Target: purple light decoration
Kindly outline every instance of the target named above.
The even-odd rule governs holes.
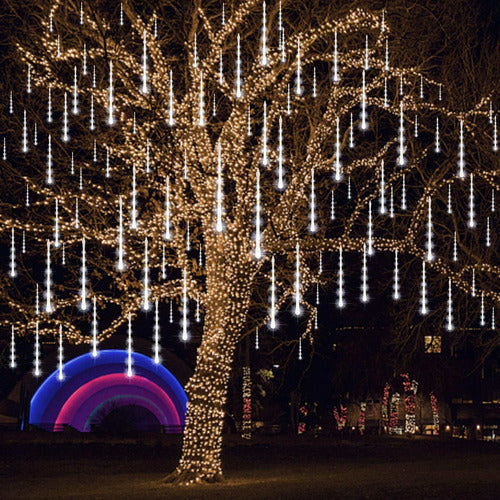
[[[151,358],[138,353],[132,353],[134,377],[127,377],[125,372],[127,351],[121,350],[102,350],[95,359],[90,352],[67,362],[64,366],[65,379],[61,381],[57,379],[57,370],[48,377],[38,389],[31,400],[30,415],[30,424],[52,430],[60,429],[62,424],[68,424],[81,431],[89,431],[92,418],[98,408],[111,400],[117,405],[121,406],[131,404],[144,407],[153,413],[161,425],[175,426],[179,429],[184,425],[187,397],[182,387],[174,376],[163,366],[155,363]]]

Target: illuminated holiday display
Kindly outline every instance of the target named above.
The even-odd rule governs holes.
[[[67,377],[62,361],[64,343],[89,343],[92,359],[99,360],[98,344],[127,327],[126,376],[132,380],[137,376],[132,347],[132,321],[155,306],[154,366],[160,365],[159,304],[170,303],[170,323],[176,306],[182,319],[176,331],[182,343],[193,340],[190,317],[204,324],[194,373],[186,388],[188,398],[183,455],[170,480],[186,483],[221,478],[222,431],[227,388],[236,346],[245,333],[279,329],[278,314],[285,309],[293,313],[303,328],[293,341],[302,360],[304,343],[313,341],[319,305],[310,292],[324,282],[318,269],[318,251],[339,263],[333,274],[339,309],[348,308],[346,280],[362,285],[355,299],[365,304],[377,293],[369,270],[379,255],[388,254],[395,268],[387,270],[395,301],[406,295],[400,268],[417,262],[420,279],[420,311],[423,317],[437,310],[447,311],[447,329],[457,331],[456,313],[472,290],[481,298],[480,325],[486,327],[484,308],[492,311],[491,328],[500,294],[493,285],[500,272],[494,261],[495,214],[484,217],[479,190],[499,189],[496,118],[489,120],[490,98],[482,98],[472,110],[456,111],[446,107],[442,86],[415,67],[399,67],[392,62],[391,33],[384,13],[356,9],[345,16],[299,30],[289,23],[280,4],[250,0],[216,10],[198,3],[184,48],[172,55],[161,35],[161,16],[137,12],[131,1],[100,15],[84,3],[52,1],[35,44],[19,44],[18,51],[27,71],[27,95],[8,94],[9,112],[19,134],[3,139],[3,163],[15,166],[23,198],[1,206],[1,231],[11,257],[0,296],[12,313],[2,323],[12,334],[12,365],[16,335],[35,339],[35,375],[40,376],[40,339],[56,339],[60,348],[61,376]],[[270,301],[249,327],[248,314],[257,284],[265,282]],[[256,17],[258,56],[246,31]],[[447,284],[448,300],[435,301],[440,278]],[[391,428],[397,426],[397,393],[391,401]],[[346,266],[347,254],[358,254],[359,267],[352,270]],[[31,273],[37,258],[44,260],[45,275]],[[453,215],[445,210],[451,188],[454,196]],[[31,143],[29,132],[35,115],[39,128]],[[481,241],[481,256],[477,258],[470,238]],[[39,308],[38,285],[45,295]],[[343,406],[337,422],[346,422]],[[22,253],[16,242],[23,235]]]

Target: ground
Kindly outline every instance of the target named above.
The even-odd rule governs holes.
[[[332,499],[339,498],[428,499],[483,499],[495,498],[500,488],[500,444],[431,438],[358,437],[345,440],[307,436],[288,438],[280,436],[261,438],[247,444],[234,438],[228,440],[224,454],[225,483],[186,487],[160,484],[162,477],[174,468],[180,453],[180,440],[178,436],[141,436],[131,439],[58,434],[8,433],[0,434],[0,499],[28,499],[90,498],[151,499],[159,498],[178,499]]]

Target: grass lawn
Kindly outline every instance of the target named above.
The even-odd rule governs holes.
[[[359,437],[343,441],[329,438],[297,437],[261,437],[247,444],[232,436],[227,439],[224,455],[225,482],[210,485],[182,487],[160,484],[161,478],[174,468],[180,453],[180,438],[176,436],[142,436],[132,439],[84,435],[17,433],[9,432],[0,435],[0,499],[114,498],[149,499],[159,498],[176,499],[329,499],[342,498],[425,499],[429,498],[452,499],[475,499],[500,498],[500,445],[494,443],[424,438]]]

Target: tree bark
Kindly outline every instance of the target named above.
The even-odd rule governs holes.
[[[205,325],[201,344],[199,348],[195,370],[186,387],[186,392],[188,397],[186,423],[184,433],[182,455],[176,470],[167,476],[163,481],[179,484],[190,484],[194,482],[214,482],[222,480],[221,450],[222,446],[222,436],[229,379],[231,372],[235,349],[241,336],[242,328],[245,323],[250,297],[249,274],[243,263],[240,267],[225,254],[224,265],[219,265],[217,269],[207,270],[207,302],[205,306]]]

